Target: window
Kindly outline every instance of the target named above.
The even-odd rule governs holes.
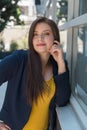
[[[77,96],[85,103],[86,106],[87,104],[87,27],[80,27],[78,30],[77,45],[77,54],[76,69],[76,88],[75,88]]]
[[[79,0],[79,4],[80,2],[79,7],[79,15],[81,15],[87,13],[87,0]]]
[[[64,24],[59,27],[61,31],[62,32],[67,31],[67,34],[64,36],[68,38],[63,40],[64,44],[66,47],[66,57],[68,61],[68,65],[69,65],[71,79],[70,80],[71,82],[72,92],[75,97],[82,108],[87,114],[87,7],[86,5],[87,1],[85,0],[76,0],[78,1],[72,0],[68,0],[68,21]],[[62,40],[62,36],[61,34],[61,38]],[[78,5],[79,3],[79,7]]]
[[[63,31],[61,31],[60,34],[60,42],[62,46],[64,54],[64,57],[66,57],[67,45],[67,31],[65,30]]]

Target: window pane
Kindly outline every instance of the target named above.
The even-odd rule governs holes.
[[[87,13],[87,0],[79,0],[80,5],[79,8],[79,15],[81,15]]]
[[[76,82],[77,84],[76,91],[78,95],[83,101],[87,106],[87,27],[82,27],[84,28],[79,28],[78,36],[77,51],[77,57],[76,72]]]
[[[68,0],[57,0],[57,5],[56,3],[57,9],[56,13],[58,25],[62,25],[63,24],[67,21],[68,17]]]
[[[65,30],[66,31],[61,31],[60,34],[60,40],[63,50],[64,54],[64,58],[66,56],[67,46],[67,31]]]

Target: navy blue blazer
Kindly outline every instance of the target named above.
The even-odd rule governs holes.
[[[22,130],[22,129],[26,123],[29,117],[31,110],[31,106],[27,103],[25,91],[26,84],[27,68],[27,60],[28,62],[27,50],[17,50],[10,55],[4,58],[0,63],[0,85],[5,82],[8,81],[8,84],[7,89],[3,106],[0,113],[0,120],[3,120],[7,125],[11,127],[12,130]],[[55,108],[56,104],[59,106],[63,106],[67,104],[69,100],[71,92],[70,88],[69,79],[69,73],[67,65],[66,66],[67,71],[62,74],[58,75],[57,72],[58,72],[58,68],[56,63],[52,58],[53,66],[53,73],[56,86],[56,91],[55,95],[52,100],[49,107],[50,111],[50,126],[52,130],[54,130],[55,114]]]

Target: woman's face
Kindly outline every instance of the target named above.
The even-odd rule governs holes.
[[[54,38],[53,33],[50,26],[47,24],[43,22],[44,23],[38,23],[36,26],[35,30],[34,31],[33,42],[33,46],[35,51],[40,54],[43,53],[49,53],[49,50],[53,44]]]

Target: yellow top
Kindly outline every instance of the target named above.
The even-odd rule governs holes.
[[[47,90],[43,95],[43,97],[39,96],[38,98],[37,105],[34,101],[31,112],[29,119],[23,129],[24,130],[47,130],[49,121],[49,105],[51,100],[54,95],[55,91],[55,85],[53,77],[52,76],[50,80],[46,80],[46,82],[48,86],[49,90],[48,88]]]

